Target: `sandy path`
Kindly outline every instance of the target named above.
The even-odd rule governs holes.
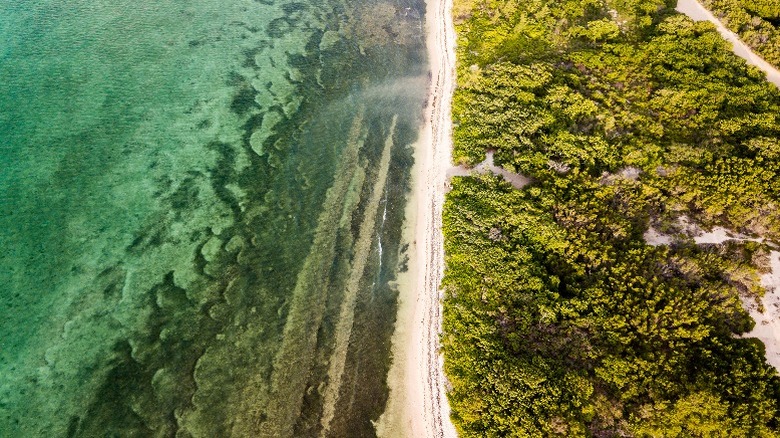
[[[531,182],[531,179],[523,175],[514,173],[507,170],[494,164],[494,150],[488,150],[486,154],[486,159],[474,167],[470,168],[463,165],[450,167],[446,172],[446,179],[448,182],[452,176],[469,176],[475,173],[481,174],[490,172],[501,176],[514,187],[519,189],[522,188]]]
[[[757,338],[763,342],[766,348],[766,358],[771,365],[780,371],[780,252],[771,250],[770,257],[771,272],[762,276],[761,280],[766,292],[761,301],[763,313],[752,300],[743,299],[743,304],[757,324],[753,330],[743,336]],[[740,39],[738,35],[727,28],[708,10],[696,0],[679,0],[676,10],[686,15],[695,21],[708,21],[713,23],[723,38],[731,43],[733,52],[738,56],[746,60],[748,64],[755,66],[767,74],[768,81],[780,87],[780,70],[769,64],[744,43]],[[716,243],[721,243],[727,240],[746,240],[763,241],[763,239],[752,239],[729,231],[720,227],[717,227],[710,232],[694,236],[697,244]],[[668,244],[669,238],[651,229],[646,235],[649,244]]]
[[[457,434],[449,418],[450,411],[446,396],[447,383],[443,371],[443,360],[439,352],[439,337],[441,330],[441,293],[439,289],[444,269],[443,239],[441,225],[447,171],[451,166],[452,131],[451,116],[451,104],[455,83],[455,33],[451,15],[451,0],[428,0],[426,14],[427,45],[431,66],[431,80],[425,124],[415,152],[416,166],[413,198],[409,205],[407,218],[414,223],[410,249],[408,294],[401,284],[401,307],[393,346],[394,362],[390,371],[389,384],[391,391],[387,409],[377,426],[378,435],[386,437],[406,437],[455,438]]]
[[[768,81],[780,87],[780,71],[767,62],[757,54],[753,52],[751,48],[741,41],[738,35],[727,28],[708,10],[696,0],[679,0],[676,10],[688,16],[695,21],[708,21],[714,24],[723,38],[733,44],[733,52],[738,56],[744,59],[751,65],[755,66],[766,73]]]
[[[743,334],[744,338],[758,338],[765,346],[765,355],[768,363],[780,371],[780,250],[771,250],[769,254],[769,272],[761,276],[761,284],[765,289],[765,293],[759,303],[752,297],[740,296],[743,306],[754,320],[756,324],[750,332]],[[705,231],[684,216],[680,220],[680,225],[686,234],[693,238],[695,243],[700,245],[711,244],[722,244],[728,241],[737,241],[741,242],[752,241],[762,243],[766,240],[762,238],[755,238],[731,231],[722,227],[715,227],[710,231]],[[669,245],[675,241],[675,236],[662,233],[656,230],[651,226],[644,236],[646,243],[653,246],[664,245]],[[770,242],[769,247],[776,248],[774,244]]]
[[[758,338],[765,346],[765,355],[768,363],[780,371],[780,251],[772,250],[769,255],[770,259],[770,272],[761,276],[761,284],[765,289],[765,293],[761,300],[761,309],[753,298],[741,297],[743,306],[754,320],[756,324],[751,331],[742,336],[748,338]],[[720,244],[732,240],[743,242],[749,241],[764,242],[764,238],[752,238],[743,234],[735,233],[722,227],[715,227],[711,232],[702,232],[694,237],[694,241],[698,244]]]
[[[761,301],[763,313],[755,303],[743,299],[743,303],[756,323],[752,331],[743,336],[756,338],[764,343],[766,350],[766,359],[771,365],[780,371],[780,251],[770,251],[770,272],[762,276],[761,283],[766,288],[766,292]]]

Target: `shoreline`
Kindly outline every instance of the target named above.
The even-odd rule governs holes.
[[[393,360],[388,376],[389,397],[386,409],[375,426],[379,437],[414,436],[453,438],[457,436],[455,429],[449,418],[450,411],[446,395],[447,382],[443,370],[443,359],[439,352],[439,337],[441,330],[441,298],[440,285],[444,269],[444,256],[442,228],[442,213],[446,183],[446,174],[451,165],[452,132],[451,113],[452,96],[455,85],[455,33],[452,18],[452,0],[427,0],[426,5],[426,42],[430,65],[430,82],[424,122],[419,139],[415,145],[415,166],[413,174],[413,191],[406,208],[407,224],[404,231],[404,241],[408,243],[409,271],[399,276],[399,309],[392,345]]]
[[[439,335],[441,331],[441,293],[439,288],[444,268],[444,255],[441,217],[448,174],[471,173],[454,167],[451,162],[452,140],[451,105],[455,82],[455,34],[452,19],[452,0],[426,0],[426,39],[431,72],[424,125],[415,147],[415,162],[413,174],[413,193],[406,207],[406,224],[404,228],[404,242],[408,243],[409,271],[398,275],[399,307],[392,347],[393,360],[388,374],[389,398],[385,411],[376,423],[378,437],[420,436],[442,438],[455,438],[457,434],[449,418],[450,411],[446,395],[448,384],[443,372],[443,359],[439,352]],[[771,254],[772,272],[762,276],[762,284],[767,290],[764,300],[765,313],[760,313],[755,306],[745,306],[756,321],[756,328],[742,336],[758,338],[765,344],[768,362],[780,370],[780,323],[773,324],[768,320],[780,316],[780,253],[774,250]],[[711,21],[725,40],[733,44],[733,52],[766,73],[769,82],[780,87],[780,72],[757,55],[696,0],[680,0],[676,9],[696,21]],[[773,338],[774,342],[765,342],[767,337]]]
[[[376,423],[377,434],[381,437],[416,436],[454,438],[457,434],[449,417],[450,411],[446,395],[448,384],[443,372],[443,359],[439,352],[439,335],[441,331],[441,293],[439,289],[444,269],[444,256],[441,218],[447,179],[450,173],[458,174],[459,169],[454,168],[451,160],[452,140],[451,105],[455,82],[455,34],[452,19],[452,0],[426,0],[426,40],[430,66],[430,82],[423,128],[415,145],[415,163],[413,173],[413,191],[406,208],[406,223],[404,227],[404,242],[408,243],[409,271],[398,275],[399,307],[392,347],[393,360],[388,374],[389,398],[385,411]],[[772,251],[772,272],[762,276],[762,284],[767,290],[764,300],[765,314],[742,302],[756,322],[756,328],[742,336],[758,338],[765,344],[768,362],[780,370],[780,323],[772,324],[767,316],[780,317],[780,253]],[[768,81],[780,87],[780,72],[757,55],[696,0],[680,0],[675,10],[697,21],[711,21],[723,38],[733,44],[733,52],[767,74]],[[765,342],[768,336],[774,342]]]

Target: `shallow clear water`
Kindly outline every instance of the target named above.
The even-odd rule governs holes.
[[[385,378],[396,300],[391,282],[404,257],[399,238],[412,154],[427,83],[422,31],[422,3],[410,0],[333,1],[304,2],[261,0],[33,0],[0,4],[0,307],[0,436],[369,436],[386,400]],[[332,365],[335,356],[345,360],[343,370]],[[368,254],[365,263],[356,263],[355,254]]]

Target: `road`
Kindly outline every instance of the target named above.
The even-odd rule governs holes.
[[[767,62],[756,53],[740,39],[738,35],[727,28],[712,13],[696,0],[679,0],[676,10],[686,15],[695,21],[708,21],[714,24],[722,37],[733,45],[732,51],[739,57],[745,59],[749,64],[758,68],[767,74],[767,80],[780,88],[780,71]]]

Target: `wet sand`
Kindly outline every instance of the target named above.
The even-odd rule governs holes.
[[[413,196],[407,207],[409,272],[399,277],[400,304],[393,344],[393,362],[388,379],[390,394],[387,410],[377,423],[377,434],[383,437],[420,437],[447,438],[458,436],[449,418],[450,411],[446,396],[447,383],[443,371],[443,359],[439,351],[439,338],[441,330],[441,292],[439,288],[444,268],[443,239],[441,225],[447,171],[451,166],[452,131],[451,114],[451,103],[455,82],[455,33],[451,15],[451,0],[430,0],[427,5],[426,20],[428,50],[431,66],[431,79],[424,127],[416,147]]]

